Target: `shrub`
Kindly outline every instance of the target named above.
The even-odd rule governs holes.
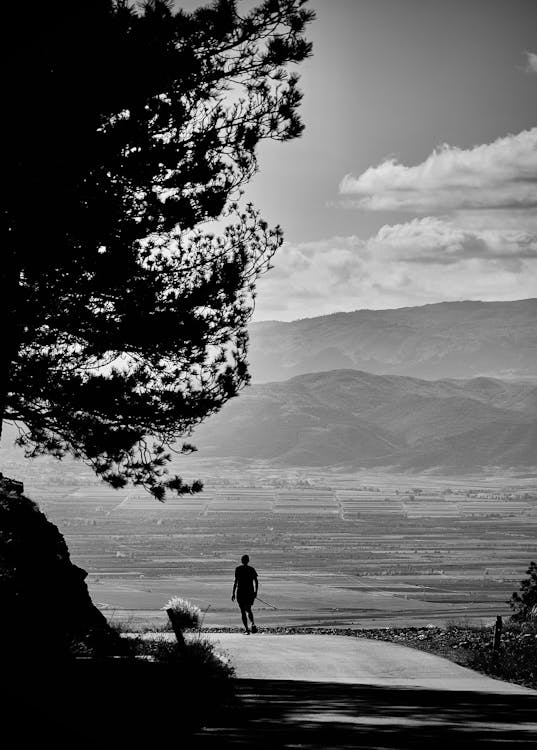
[[[154,661],[176,665],[181,668],[181,674],[183,678],[191,678],[196,681],[203,681],[207,679],[228,680],[234,676],[234,669],[229,660],[226,656],[215,650],[214,645],[207,639],[197,637],[188,641],[184,647],[161,636],[152,638],[142,637],[128,638],[128,645],[129,651],[132,657],[144,657]]]
[[[526,572],[529,577],[520,582],[520,592],[514,592],[508,602],[507,602],[514,612],[511,619],[522,622],[530,619],[535,616],[535,609],[537,606],[537,563],[532,560]]]
[[[537,624],[531,623],[521,624],[516,622],[512,624],[507,624],[503,634],[499,652],[493,652],[491,645],[491,637],[474,646],[469,658],[468,666],[497,678],[528,686],[533,688],[537,688]]]
[[[182,630],[195,628],[199,626],[201,619],[201,609],[187,600],[173,595],[163,608],[173,617],[173,626]]]

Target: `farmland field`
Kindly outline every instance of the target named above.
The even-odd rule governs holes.
[[[288,469],[282,470],[260,463],[218,462],[191,458],[180,466],[185,479],[202,478],[206,484],[203,494],[172,499],[162,505],[141,491],[114,491],[94,481],[86,471],[75,466],[59,476],[35,463],[27,476],[26,490],[65,534],[74,561],[87,570],[91,596],[108,617],[146,623],[165,620],[161,608],[171,594],[183,595],[207,611],[205,625],[238,625],[238,611],[230,599],[234,568],[245,551],[260,574],[260,596],[268,603],[256,603],[260,625],[358,626],[438,623],[456,619],[486,620],[509,611],[505,601],[524,576],[529,561],[537,558],[537,476],[442,476]]]

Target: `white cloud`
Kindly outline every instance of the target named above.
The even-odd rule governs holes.
[[[504,231],[511,230],[525,231],[530,234],[537,234],[537,211],[526,209],[496,210],[488,209],[479,211],[475,210],[457,211],[450,213],[451,221],[461,228],[465,228],[477,230],[490,229],[495,229]]]
[[[471,229],[458,226],[454,223],[434,217],[423,217],[401,224],[383,226],[368,243],[371,251],[377,255],[402,261],[440,264],[444,265],[456,263],[463,259],[476,258],[511,261],[517,259],[537,259],[537,234],[515,229]]]
[[[525,70],[529,73],[537,74],[537,54],[530,52],[525,52],[526,60],[526,65]]]
[[[515,230],[480,230],[462,229],[451,223],[431,216],[401,224],[383,227],[367,241],[354,237],[339,237],[311,243],[285,244],[275,257],[275,268],[259,280],[255,320],[273,319],[288,320],[362,308],[391,308],[462,299],[503,300],[537,296],[537,235]]]
[[[462,149],[446,145],[436,150],[423,162],[415,166],[406,166],[391,158],[375,167],[371,167],[357,177],[346,175],[340,183],[340,194],[354,196],[357,207],[373,210],[407,210],[415,212],[443,211],[469,209],[528,208],[537,207],[537,127],[514,135],[508,135],[489,144],[482,144],[469,149]]]
[[[469,149],[443,146],[418,165],[406,166],[391,158],[355,177],[347,175],[340,184],[340,192],[350,197],[354,206],[372,210],[406,210],[417,215],[405,222],[383,226],[367,240],[352,236],[284,246],[275,257],[275,268],[259,281],[256,320],[273,318],[287,320],[361,308],[392,308],[463,299],[505,300],[537,297],[537,127]]]

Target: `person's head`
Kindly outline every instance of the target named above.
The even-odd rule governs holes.
[[[241,557],[241,561],[243,565],[247,565],[249,562],[249,556],[245,554]]]

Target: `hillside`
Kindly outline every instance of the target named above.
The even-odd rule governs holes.
[[[446,470],[471,471],[487,466],[520,467],[537,467],[537,386],[531,382],[507,381],[487,378],[430,381],[398,376],[381,376],[354,370],[340,370],[299,376],[287,381],[253,385],[198,428],[193,438],[202,456],[229,456],[272,460],[289,465],[321,466],[346,464],[357,467],[380,466],[418,470],[438,467]]]
[[[250,367],[254,383],[282,380],[304,373],[350,368],[381,374],[397,374],[429,379],[450,377],[469,378],[481,375],[500,378],[537,376],[537,299],[507,302],[486,302],[472,301],[443,303],[391,310],[362,310],[288,322],[262,322],[250,326]]]

